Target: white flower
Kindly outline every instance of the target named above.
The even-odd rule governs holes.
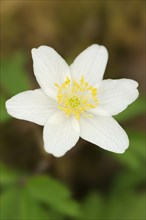
[[[41,88],[40,89],[25,91],[13,97],[6,102],[6,107],[9,114],[19,119],[22,119],[36,123],[44,126],[43,135],[44,143],[44,147],[47,152],[52,154],[57,157],[62,156],[77,143],[79,136],[88,141],[106,150],[118,153],[123,153],[128,147],[129,143],[128,136],[119,124],[115,120],[112,116],[117,114],[123,110],[138,97],[137,82],[129,79],[107,80],[103,80],[103,77],[108,58],[108,53],[105,47],[94,44],[82,52],[69,67],[61,56],[53,49],[46,46],[42,46],[37,49],[32,49],[32,53],[34,69],[34,73]]]

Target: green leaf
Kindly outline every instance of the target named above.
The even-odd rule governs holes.
[[[143,194],[138,194],[133,192],[125,191],[125,193],[119,193],[114,196],[115,197],[110,197],[110,199],[106,206],[107,208],[106,213],[104,216],[105,219],[110,220],[122,219],[123,220],[144,220],[145,218],[145,195]]]
[[[39,220],[43,219],[44,220],[48,220],[48,215],[47,213],[35,199],[27,192],[25,188],[18,188],[20,187],[16,188],[18,189],[14,188],[3,193],[1,197],[1,214],[2,220],[14,220],[12,219],[19,220],[27,220],[25,219],[34,220]]]
[[[130,141],[130,145],[133,150],[141,159],[145,159],[146,158],[145,145],[145,136],[144,132],[134,131],[135,130],[130,130],[129,129],[128,134]]]
[[[19,177],[18,173],[17,173],[14,171],[13,171],[5,166],[1,163],[0,166],[0,176],[1,176],[0,180],[0,184],[2,185],[6,185],[16,183],[16,181],[17,181]]]
[[[83,215],[81,219],[85,220],[96,219],[101,219],[102,217],[103,212],[102,214],[102,212],[104,207],[103,198],[95,192],[91,192],[85,199],[82,204]]]
[[[141,132],[135,131],[130,131],[129,129],[128,134],[130,142],[130,146],[129,147],[124,154],[120,155],[116,154],[112,155],[117,159],[124,164],[129,166],[130,168],[134,169],[138,169],[144,166],[145,158],[146,158],[145,151],[145,134]]]
[[[137,100],[130,105],[129,104],[128,108],[116,116],[115,117],[116,120],[120,122],[121,122],[132,119],[137,116],[145,113],[146,109],[145,104],[145,97],[141,98],[143,97],[139,97]]]
[[[68,199],[60,201],[60,203],[53,204],[53,208],[54,207],[60,212],[71,217],[80,217],[81,215],[81,210],[79,204],[77,202],[70,198],[68,198]]]
[[[70,196],[70,192],[64,185],[60,183],[56,180],[49,176],[41,175],[43,176],[35,176],[31,178],[30,179],[27,184],[28,188],[33,195],[37,197],[39,198],[37,199],[43,200],[41,199],[48,200],[54,199],[56,200],[61,199],[61,200],[65,198],[65,199],[69,197]],[[41,190],[38,191],[39,187]]]
[[[19,201],[18,196],[19,198],[18,194],[18,190],[16,189],[10,189],[10,190],[3,193],[2,193],[0,202],[1,212],[1,219],[3,220],[7,220],[18,219],[17,211],[18,209]]]
[[[29,89],[30,87],[30,85],[28,77],[24,68],[24,64],[26,63],[26,59],[24,54],[19,52],[12,57],[7,59],[2,59],[1,62],[1,89],[2,95],[1,93],[0,107],[1,111],[0,120],[1,122],[5,122],[6,120],[10,119],[10,117],[6,111],[5,104],[6,100],[12,96]]]
[[[48,214],[48,220],[65,220],[64,215],[62,213],[58,212],[57,211],[53,209],[49,209]]]
[[[76,216],[80,214],[79,211],[79,207],[77,203],[72,199],[71,199],[69,190],[62,184],[60,183],[56,180],[50,177],[46,176],[35,176],[28,181],[27,186],[28,189],[32,196],[39,201],[47,204],[54,209],[58,210],[60,212],[70,216]]]
[[[1,96],[0,99],[0,122],[4,122],[8,120],[9,118],[10,120],[10,117],[6,111],[5,105],[6,99],[5,97]]]
[[[11,96],[28,89],[29,87],[29,82],[28,77],[24,69],[24,64],[26,63],[26,59],[24,55],[24,54],[19,52],[19,53],[13,55],[15,56],[12,57],[1,61],[1,76],[2,92],[4,91],[5,93],[10,95]]]
[[[21,192],[19,204],[19,220],[27,220],[25,219],[34,220],[39,220],[43,219],[44,220],[48,220],[48,215],[47,213],[39,203],[28,193],[26,189],[23,189]]]
[[[95,192],[91,192],[85,199],[82,204],[83,213],[83,217],[79,219],[84,220],[119,220],[117,219],[124,220],[144,220],[145,218],[145,195],[143,194],[137,193],[130,191],[124,191],[124,193],[119,191],[117,191],[117,193],[112,194],[108,197],[104,198],[99,195]]]
[[[114,194],[116,194],[120,192],[120,193],[124,193],[126,191],[130,191],[131,189],[135,189],[140,185],[144,183],[146,178],[145,168],[143,167],[140,171],[138,170],[134,171],[136,170],[128,170],[121,172],[117,175],[115,180],[112,185],[111,190],[111,197]]]

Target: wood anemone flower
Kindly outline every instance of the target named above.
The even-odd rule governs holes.
[[[89,47],[79,54],[72,64],[69,67],[62,57],[53,49],[47,46],[42,46],[37,49],[32,49],[32,53],[34,73],[41,88],[40,89],[25,91],[13,97],[6,102],[6,107],[9,114],[15,118],[27,120],[38,124],[44,126],[43,135],[44,143],[44,147],[47,152],[52,154],[57,157],[62,156],[75,145],[80,137],[104,149],[117,153],[122,153],[128,148],[129,142],[127,134],[112,116],[116,115],[122,111],[137,98],[139,94],[137,89],[138,85],[136,81],[129,79],[124,79],[110,80],[112,79],[103,80],[103,77],[108,58],[108,53],[105,47],[95,44]]]

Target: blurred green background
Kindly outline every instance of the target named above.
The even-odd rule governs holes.
[[[145,90],[145,51],[144,47],[145,43],[145,21],[144,17],[145,11],[145,1],[141,0],[109,1],[111,0],[83,1],[26,1],[2,0],[1,5],[1,94],[1,119],[1,220],[143,220],[146,218],[145,213],[145,170],[146,161],[145,146],[145,100],[144,96]],[[30,50],[41,45],[47,45],[56,49],[67,61],[70,64],[78,53],[93,43],[103,44],[108,48],[109,54],[109,60],[106,71],[105,78],[132,78],[139,82],[140,98],[122,113],[115,117],[129,134],[130,146],[124,155],[119,155],[105,151],[85,141],[80,139],[77,145],[64,156],[60,158],[56,158],[44,152],[42,137],[42,127],[29,122],[12,118],[7,114],[4,105],[6,100],[16,94],[25,90],[39,88],[33,73]]]

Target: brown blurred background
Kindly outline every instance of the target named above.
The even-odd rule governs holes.
[[[106,73],[106,77],[132,77],[140,82],[141,89],[144,89],[144,65],[145,61],[144,57],[145,33],[145,21],[144,17],[145,11],[145,1],[130,0],[120,1],[111,0],[99,1],[46,1],[23,1],[7,0],[1,2],[1,10],[2,14],[1,25],[2,55],[5,56],[11,54],[17,50],[24,49],[29,57],[29,61],[31,64],[30,50],[41,45],[47,45],[56,49],[70,63],[76,55],[88,46],[94,43],[103,44],[108,48],[110,57]],[[32,69],[30,74],[32,75]]]

